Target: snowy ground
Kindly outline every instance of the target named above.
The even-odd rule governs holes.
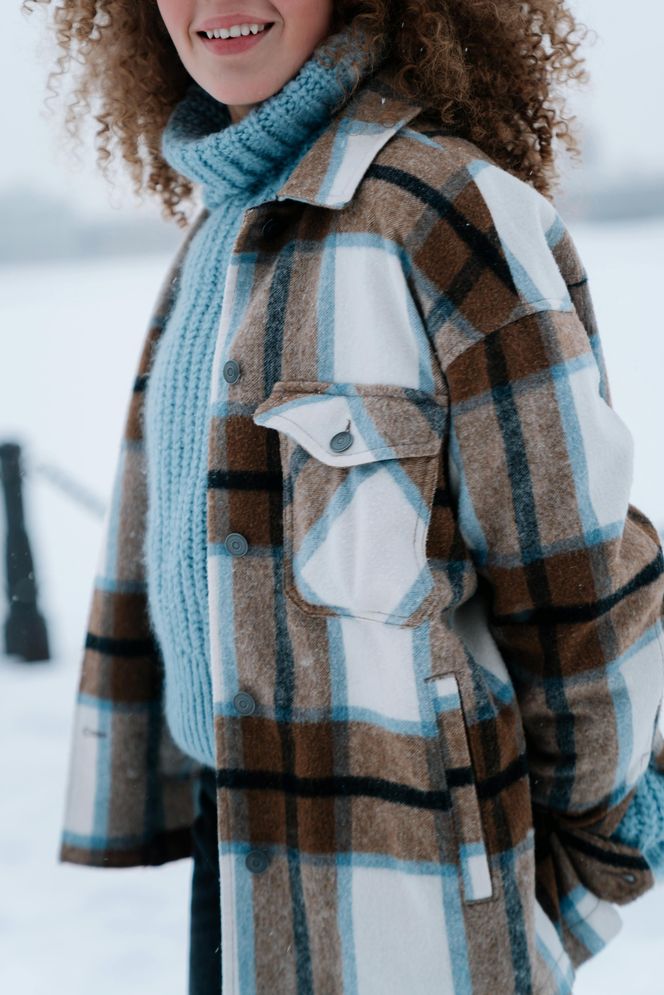
[[[0,656],[0,788],[4,802],[0,831],[0,991],[9,995],[118,995],[185,995],[191,860],[183,860],[159,867],[107,871],[57,863],[72,710],[101,523],[34,471],[25,492],[26,514],[33,542],[42,608],[48,622],[54,660],[34,666]],[[148,315],[169,261],[167,257],[0,270],[0,439],[24,443],[28,468],[40,462],[56,463],[107,500],[128,396]],[[661,529],[664,519],[661,452],[663,340],[657,320],[664,244],[664,221],[648,225],[589,228],[576,224],[572,233],[588,270],[607,361],[614,405],[635,437],[635,472],[632,499]],[[623,930],[602,953],[579,970],[575,993],[587,995],[663,995],[664,984],[664,887],[659,886],[621,911]]]

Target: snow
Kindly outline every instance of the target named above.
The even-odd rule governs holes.
[[[66,497],[34,469],[40,461],[56,464],[107,501],[128,398],[149,313],[171,258],[154,257],[0,269],[0,320],[4,361],[0,366],[0,440],[24,443],[28,473],[24,497],[42,609],[48,623],[53,660],[28,666],[15,658],[0,657],[0,781],[5,802],[0,834],[0,991],[18,995],[43,995],[44,991],[74,995],[146,995],[182,995],[186,991],[191,860],[179,860],[157,868],[97,869],[58,863],[57,855],[63,810],[71,717],[102,521]],[[664,338],[659,333],[658,293],[664,244],[664,220],[637,225],[569,226],[588,272],[605,353],[614,405],[635,436],[635,468],[632,500],[661,528],[664,518],[660,429],[664,408],[660,386],[664,357]],[[574,992],[583,995],[662,995],[664,971],[657,953],[663,951],[664,887],[659,886],[621,910],[623,929],[600,954],[579,969]]]
[[[42,995],[46,991],[76,995],[140,995],[181,995],[187,988],[188,916],[191,860],[180,860],[158,868],[96,869],[57,863],[73,705],[101,523],[37,474],[26,481],[24,497],[42,609],[49,625],[52,661],[26,665],[16,658],[0,658],[0,781],[5,801],[0,836],[0,991],[13,995]],[[17,440],[26,446],[26,463],[49,462],[62,467],[106,502],[127,401],[150,308],[169,259],[152,257],[58,266],[40,266],[0,270],[0,314],[5,360],[0,366],[0,440]]]

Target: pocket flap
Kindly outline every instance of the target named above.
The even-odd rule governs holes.
[[[388,384],[367,384],[309,381],[277,381],[270,394],[254,411],[253,420],[256,424],[283,432],[307,450],[313,457],[330,466],[350,466],[380,460],[411,456],[434,455],[439,452],[446,423],[447,407],[445,395],[433,395],[416,389]]]

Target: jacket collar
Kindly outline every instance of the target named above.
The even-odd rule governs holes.
[[[391,137],[421,111],[422,107],[398,95],[389,81],[389,69],[383,67],[358,88],[349,102],[333,118],[276,193],[276,200],[292,199],[315,205],[338,209],[347,205],[375,156]]]

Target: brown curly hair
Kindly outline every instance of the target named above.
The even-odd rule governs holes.
[[[346,25],[359,27],[366,42],[386,53],[385,63],[397,92],[421,105],[426,119],[473,142],[500,165],[550,198],[559,181],[553,146],[558,137],[572,156],[579,159],[578,141],[555,87],[567,81],[588,82],[589,76],[578,50],[588,28],[575,19],[564,0],[339,0],[334,0],[332,33]],[[114,139],[131,177],[135,193],[159,195],[163,216],[185,227],[190,221],[178,208],[192,200],[193,185],[169,166],[160,154],[160,136],[173,107],[183,96],[191,79],[168,34],[155,0],[22,0],[23,12],[30,13],[34,4],[51,4],[53,28],[59,54],[46,82],[48,91],[57,96],[53,81],[69,72],[72,61],[83,65],[65,111],[64,125],[67,136],[80,142],[80,124],[92,115],[91,98],[100,100],[93,116],[99,127],[95,133],[98,166],[107,179]]]

